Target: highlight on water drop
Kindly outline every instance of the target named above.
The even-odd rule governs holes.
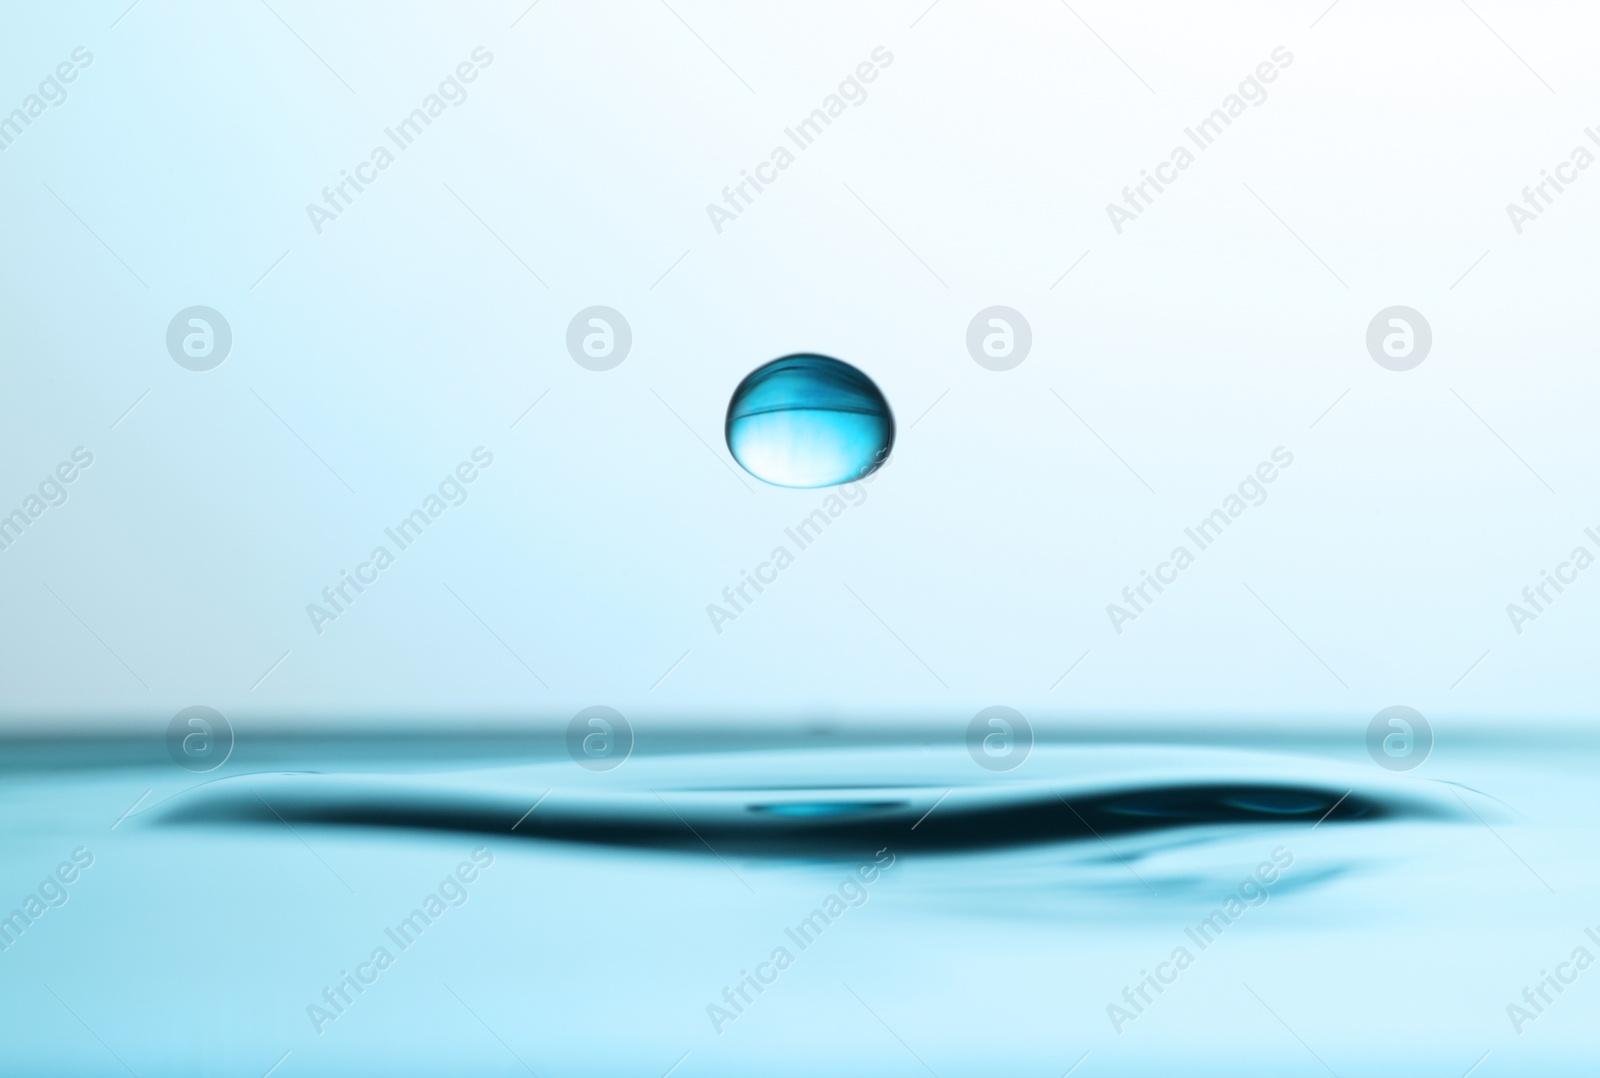
[[[893,416],[884,395],[866,374],[846,362],[816,354],[795,354],[768,362],[745,377],[734,391],[728,407],[725,434],[730,453],[747,472],[769,484],[795,488],[814,488],[836,485],[868,476],[887,460],[896,433]]]

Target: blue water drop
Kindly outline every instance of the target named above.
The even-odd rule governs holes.
[[[765,482],[784,487],[811,488],[830,486],[862,478],[883,465],[892,447],[895,429],[892,413],[880,389],[862,372],[849,364],[819,354],[796,354],[771,361],[749,374],[737,387],[729,403],[725,432],[730,452],[746,471]]]

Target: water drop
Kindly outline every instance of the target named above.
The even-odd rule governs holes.
[[[882,391],[865,374],[847,363],[821,355],[797,354],[771,361],[747,375],[734,392],[728,408],[725,434],[730,451],[744,469],[765,482],[785,487],[808,488],[830,486],[861,478],[876,470],[887,459],[894,440],[894,420]]]

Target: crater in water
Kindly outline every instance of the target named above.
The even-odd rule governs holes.
[[[1459,816],[1444,799],[1423,794],[1305,782],[1218,778],[1129,781],[1118,783],[1008,783],[946,788],[868,787],[850,789],[779,787],[604,789],[494,789],[470,774],[426,778],[301,775],[256,776],[222,781],[193,792],[163,812],[167,823],[283,826],[318,825],[459,833],[567,843],[773,858],[849,857],[888,845],[901,851],[964,852],[1210,829],[1455,818]]]
[[[867,476],[887,460],[895,434],[893,417],[883,393],[863,372],[839,360],[815,354],[797,354],[771,361],[746,376],[733,393],[727,412],[725,435],[731,454],[746,471],[765,482],[786,487],[811,488],[835,485]]]

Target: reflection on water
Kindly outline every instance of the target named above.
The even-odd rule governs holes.
[[[1600,919],[1591,876],[1594,811],[1585,807],[1583,760],[1469,747],[1405,775],[1375,767],[1360,748],[1307,740],[1263,750],[1168,740],[1038,743],[1022,767],[1000,774],[976,765],[964,746],[924,736],[852,743],[752,736],[721,751],[701,738],[645,742],[624,765],[601,772],[503,738],[340,740],[245,741],[224,769],[195,776],[131,743],[12,744],[4,755],[0,913],[19,913],[0,925],[0,1005],[10,1017],[0,1074],[264,1074],[411,1073],[665,1074],[808,1074],[846,1060],[863,1074],[1053,1074],[1204,1073],[1461,1073],[1486,1051],[1479,1075],[1575,1066],[1591,1052],[1599,982],[1573,984],[1518,1022],[1509,1008]]]
[[[682,851],[698,855],[733,853],[756,858],[845,857],[890,844],[905,851],[971,852],[1193,830],[1214,834],[1245,825],[1453,818],[1461,812],[1438,798],[1284,783],[1149,781],[1105,788],[1056,783],[1020,782],[976,788],[780,790],[743,786],[717,791],[676,789],[658,773],[653,788],[582,795],[548,793],[513,832],[518,838]],[[256,776],[223,781],[187,796],[160,815],[161,821],[215,826],[309,824],[417,831],[447,831],[500,839],[527,810],[527,793],[539,789],[539,774],[503,777],[492,787],[479,772],[466,772],[422,781],[330,776]],[[676,762],[679,769],[699,771],[705,764],[693,758]]]

